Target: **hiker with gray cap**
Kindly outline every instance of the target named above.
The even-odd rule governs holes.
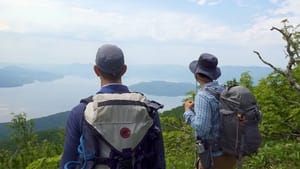
[[[100,89],[95,95],[82,99],[79,104],[72,109],[69,113],[66,125],[66,134],[63,154],[60,163],[60,169],[69,169],[73,168],[90,169],[96,168],[101,169],[165,169],[165,160],[161,126],[158,114],[158,109],[162,108],[162,105],[154,101],[148,100],[143,94],[135,92],[130,92],[127,86],[122,84],[122,76],[126,73],[127,67],[124,61],[124,56],[123,52],[118,46],[110,44],[104,44],[98,50],[96,55],[95,64],[93,68],[100,81]]]
[[[198,156],[195,166],[196,169],[233,169],[236,160],[234,156],[223,154],[222,150],[219,143],[220,135],[220,124],[219,103],[215,96],[212,95],[208,90],[216,93],[220,93],[223,91],[224,87],[218,84],[217,80],[221,75],[221,71],[218,65],[218,59],[213,55],[208,53],[204,53],[200,55],[199,60],[195,60],[190,63],[189,68],[193,74],[196,80],[200,85],[200,87],[195,96],[194,100],[189,100],[185,102],[184,107],[185,111],[183,115],[186,123],[190,125],[195,131],[196,143],[196,149]]]

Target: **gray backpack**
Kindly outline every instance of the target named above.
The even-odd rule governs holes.
[[[256,152],[260,146],[262,138],[258,126],[261,120],[261,113],[255,98],[252,92],[248,88],[241,86],[232,86],[230,87],[226,87],[220,95],[219,97],[221,118],[221,145],[224,152],[235,156],[239,158],[243,156],[250,155]]]
[[[261,120],[261,113],[259,107],[253,94],[248,88],[238,85],[236,86],[226,86],[224,90],[219,94],[217,94],[209,89],[208,92],[215,96],[219,101],[219,108],[221,120],[221,135],[220,144],[222,148],[223,152],[234,156],[239,159],[244,156],[248,156],[256,153],[261,143],[262,139],[261,134],[258,127]]]

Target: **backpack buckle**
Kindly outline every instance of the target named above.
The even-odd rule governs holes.
[[[237,116],[240,122],[242,122],[246,119],[245,115],[241,114],[242,113],[237,113]]]
[[[132,158],[132,153],[131,149],[123,149],[122,154],[123,155],[118,156],[118,163],[119,169],[133,169]]]
[[[132,158],[124,159],[121,158],[121,160],[120,158],[118,164],[119,162],[119,169],[133,169],[132,160]]]

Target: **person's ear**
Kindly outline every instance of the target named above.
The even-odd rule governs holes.
[[[127,65],[124,64],[122,67],[121,72],[121,76],[123,76],[127,70]]]
[[[200,76],[197,72],[196,74],[194,74],[196,80],[199,81],[201,77]]]
[[[202,76],[201,75],[197,73],[196,75],[195,73],[195,78],[199,83],[201,82],[205,82],[208,80]]]
[[[94,70],[95,74],[99,77],[101,73],[99,69],[95,64],[94,66]]]

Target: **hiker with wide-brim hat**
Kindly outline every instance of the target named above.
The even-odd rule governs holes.
[[[219,103],[217,99],[208,90],[214,93],[218,94],[223,91],[224,87],[218,84],[217,80],[221,75],[221,71],[218,65],[218,59],[213,55],[208,53],[204,53],[200,55],[199,59],[191,62],[189,66],[190,71],[193,73],[196,80],[200,85],[200,87],[195,96],[195,99],[186,101],[184,105],[185,111],[183,115],[186,123],[190,125],[195,130],[196,142],[196,148],[198,152],[200,158],[198,158],[196,163],[195,168],[200,169],[231,169],[234,167],[236,159],[232,156],[224,155],[221,148],[219,143],[220,133],[220,124]]]

